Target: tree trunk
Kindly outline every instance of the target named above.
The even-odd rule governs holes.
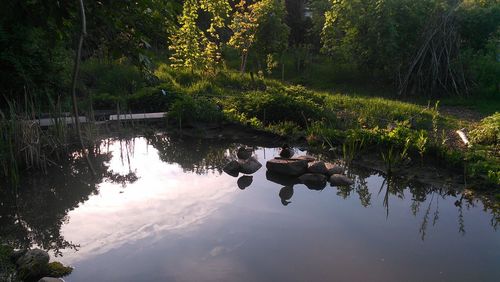
[[[91,163],[87,153],[86,148],[84,144],[81,132],[79,117],[77,101],[76,94],[76,88],[78,76],[80,65],[80,61],[82,49],[84,38],[86,34],[86,21],[84,5],[83,0],[79,0],[80,8],[81,15],[82,27],[79,38],[75,60],[73,72],[72,83],[72,96],[73,112],[74,114],[76,131],[79,139],[82,150],[88,164],[90,170],[94,177],[96,175],[95,171]]]

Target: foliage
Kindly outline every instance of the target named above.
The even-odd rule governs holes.
[[[360,68],[364,68],[378,72],[386,77],[391,75],[405,62],[416,47],[418,36],[422,31],[427,19],[438,3],[433,0],[414,1],[408,0],[395,1],[391,0],[340,0],[331,2],[331,8],[325,14],[325,23],[322,36],[323,51],[331,55],[340,62],[350,61]]]
[[[79,7],[77,1],[35,0],[31,1],[8,1],[3,3],[0,12],[0,88],[0,97],[4,98],[22,100],[27,92],[30,99],[42,97],[49,93],[53,99],[64,98],[68,88],[73,61],[74,37],[79,27]],[[102,60],[113,60],[126,56],[137,66],[144,68],[145,49],[166,44],[166,35],[173,22],[177,9],[177,0],[142,0],[138,1],[85,1],[87,14],[87,29],[88,35],[85,41],[84,58],[92,56],[98,57]],[[40,106],[46,106],[43,100],[38,100]],[[0,100],[2,109],[7,101]]]
[[[289,32],[289,28],[285,23],[285,7],[283,1],[277,0],[267,0],[257,1],[251,4],[247,4],[246,0],[241,0],[236,6],[236,11],[233,16],[233,20],[229,26],[233,34],[229,40],[228,45],[236,49],[240,54],[241,59],[240,70],[243,74],[245,70],[249,53],[252,47],[256,55],[261,58],[270,56],[273,54],[282,52],[286,49]]]
[[[470,132],[471,140],[474,144],[493,145],[500,145],[500,111],[494,114],[483,119],[480,123],[475,129]]]
[[[231,9],[227,0],[207,1],[209,0],[186,0],[183,6],[183,12],[179,19],[180,26],[170,38],[172,44],[168,47],[174,52],[170,59],[172,67],[177,68],[201,69],[211,73],[215,72],[215,68],[221,61],[221,57],[219,45],[219,36],[217,29],[225,28],[225,18]],[[205,12],[210,15],[209,27],[205,30],[202,30],[197,23],[201,11]]]
[[[181,129],[184,124],[184,126],[194,122],[217,122],[222,120],[223,116],[217,105],[208,99],[203,97],[196,97],[189,95],[185,95],[178,99],[171,105],[168,114],[168,118],[174,120],[178,124]]]

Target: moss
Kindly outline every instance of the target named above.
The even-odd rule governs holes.
[[[64,266],[62,263],[58,262],[52,262],[48,264],[48,274],[52,277],[61,277],[66,276],[72,273],[73,269],[72,267]]]

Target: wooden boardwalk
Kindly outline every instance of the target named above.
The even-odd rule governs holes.
[[[113,115],[109,115],[109,118],[102,120],[96,123],[105,123],[109,121],[122,121],[145,120],[151,120],[160,119],[164,118],[167,113],[165,112],[157,112],[153,113],[129,114]],[[57,124],[61,124],[68,125],[76,123],[74,117],[59,117],[57,118],[42,118],[33,120],[33,122],[38,123],[42,127],[46,127],[53,126]],[[80,116],[78,119],[80,123],[86,123],[90,121],[84,116]]]

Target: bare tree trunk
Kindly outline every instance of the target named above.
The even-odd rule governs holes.
[[[79,118],[78,108],[76,94],[76,88],[78,76],[80,65],[80,61],[82,49],[84,38],[87,34],[86,27],[86,21],[84,5],[83,0],[79,0],[80,8],[81,15],[82,27],[80,34],[79,39],[75,60],[73,72],[72,85],[72,100],[76,131],[79,139],[82,150],[88,164],[90,170],[95,177],[96,173],[88,156],[82,137]]]
[[[248,56],[248,52],[244,52],[242,55],[242,56],[241,66],[240,71],[242,75],[245,71],[246,69],[247,60]]]

